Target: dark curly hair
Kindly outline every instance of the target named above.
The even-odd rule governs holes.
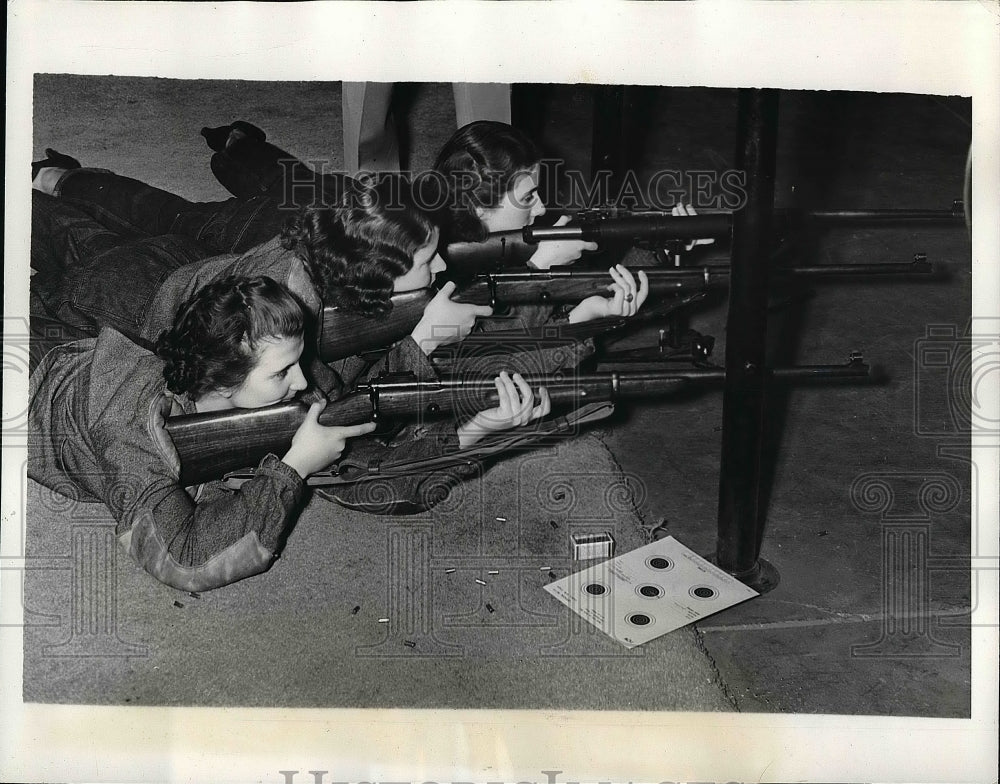
[[[265,276],[249,277],[232,276],[209,284],[192,295],[179,309],[171,328],[162,332],[156,343],[155,352],[165,363],[163,373],[169,390],[178,394],[186,393],[195,400],[211,391],[233,388],[241,384],[257,363],[257,349],[263,339],[279,337],[302,337],[305,325],[303,305],[286,287]]]
[[[477,121],[459,128],[441,150],[433,168],[443,176],[450,189],[444,230],[446,242],[483,240],[488,233],[477,213],[477,208],[490,209],[499,206],[517,176],[540,162],[541,154],[535,143],[523,133],[507,124],[493,121]]]
[[[371,317],[384,316],[390,311],[394,280],[412,269],[414,254],[431,240],[436,227],[429,214],[417,206],[412,184],[402,175],[380,175],[377,180],[368,182],[354,181],[345,187],[336,205],[309,206],[288,219],[282,233],[282,246],[296,252],[303,260],[325,304],[336,306]]]

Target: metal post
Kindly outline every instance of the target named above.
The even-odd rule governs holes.
[[[738,101],[738,144],[735,167],[746,174],[746,205],[734,215],[731,260],[731,278],[726,337],[725,377],[716,559],[718,566],[760,592],[772,589],[779,580],[774,568],[759,559],[759,483],[765,400],[765,358],[769,265],[776,157],[778,95],[775,90],[741,89]]]

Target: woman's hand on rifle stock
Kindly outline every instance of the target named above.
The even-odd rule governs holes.
[[[324,469],[339,458],[345,447],[347,439],[372,432],[376,426],[375,422],[370,422],[352,426],[323,426],[318,421],[319,414],[326,407],[326,400],[321,400],[313,403],[292,439],[292,445],[283,458],[283,462],[290,466],[304,479],[310,475]]]
[[[596,295],[586,298],[570,311],[569,323],[578,323],[610,316],[622,316],[629,317],[635,315],[647,298],[649,290],[648,277],[644,271],[638,271],[639,284],[637,289],[635,279],[630,271],[621,264],[609,269],[613,282],[608,288],[611,293],[610,297]]]
[[[499,400],[498,405],[494,408],[482,411],[457,429],[460,447],[465,448],[471,446],[488,434],[513,428],[546,416],[551,410],[551,402],[547,391],[543,386],[538,389],[539,404],[534,406],[534,397],[528,384],[520,374],[515,373],[511,377],[505,370],[494,380]]]
[[[489,306],[452,302],[451,297],[456,287],[455,281],[448,281],[426,306],[421,319],[410,335],[427,356],[440,346],[460,341],[468,335],[478,317],[492,315],[493,310]]]

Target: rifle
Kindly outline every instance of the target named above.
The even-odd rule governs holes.
[[[594,294],[606,294],[611,281],[607,271],[551,270],[551,271],[487,273],[473,276],[460,283],[452,297],[453,301],[499,308],[511,305],[577,303]],[[325,361],[335,360],[388,346],[410,334],[421,318],[425,307],[438,292],[434,289],[422,289],[392,295],[392,311],[385,318],[375,319],[342,310],[335,306],[323,307],[318,338],[319,358]],[[650,297],[705,288],[713,276],[704,270],[670,270],[648,269]]]
[[[189,486],[221,477],[230,472],[256,465],[267,453],[284,454],[290,447],[292,438],[309,409],[303,402],[293,401],[256,409],[241,409],[172,417],[165,422],[167,431],[177,451],[181,464],[180,483]],[[319,414],[319,422],[326,426],[345,426],[371,421],[393,420],[416,421],[447,415],[465,417],[498,405],[493,378],[415,380],[411,373],[391,374],[360,385],[340,400],[331,403]],[[524,377],[533,390],[544,385],[555,405],[656,397],[693,385],[715,385],[725,382],[725,368],[707,366],[642,372],[601,372],[588,374],[547,376],[531,375]],[[852,354],[846,364],[765,369],[762,378],[801,381],[868,377],[869,367],[858,354]]]
[[[602,246],[631,246],[655,249],[668,242],[699,239],[729,237],[735,213],[731,211],[711,211],[689,216],[675,216],[668,212],[612,209],[595,209],[576,213],[569,225],[549,227],[530,225],[518,230],[490,234],[484,241],[451,243],[440,253],[453,270],[478,271],[524,265],[543,241],[571,240],[596,242]],[[866,225],[965,225],[964,204],[957,199],[950,210],[820,210],[780,209],[774,211],[774,228],[779,231],[809,225],[861,224]]]
[[[452,297],[454,301],[497,308],[509,305],[576,303],[593,294],[606,294],[610,282],[607,272],[560,269],[546,271],[481,273],[461,282]],[[377,319],[342,310],[336,306],[325,306],[321,313],[318,338],[319,359],[331,361],[387,347],[410,334],[422,317],[424,309],[436,293],[436,289],[421,289],[392,295],[392,310],[385,318]],[[649,283],[650,298],[701,290],[713,285],[725,285],[731,271],[727,265],[713,265],[697,268],[645,268]],[[929,274],[934,270],[923,254],[916,254],[912,262],[900,263],[896,262],[840,265],[790,266],[777,268],[775,273],[807,277],[889,274]],[[584,337],[596,334],[595,324],[584,328]]]

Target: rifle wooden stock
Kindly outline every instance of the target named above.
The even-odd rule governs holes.
[[[459,285],[452,297],[453,301],[495,307],[511,305],[576,303],[594,294],[607,294],[611,279],[607,272],[551,270],[530,272],[503,272],[478,275]],[[328,307],[322,310],[318,349],[321,360],[330,361],[386,347],[410,334],[422,316],[424,308],[436,292],[430,289],[392,295],[393,309],[386,318],[374,319]],[[706,273],[701,269],[679,270],[646,269],[649,278],[650,294],[654,296],[703,288],[708,280]]]
[[[308,409],[303,403],[289,402],[258,409],[245,409],[172,417],[165,424],[181,461],[181,484],[188,486],[223,477],[226,473],[254,466],[269,452],[283,457]],[[409,374],[400,374],[359,385],[356,390],[340,400],[328,404],[318,419],[325,426],[343,426],[381,419],[417,421],[449,414],[461,420],[497,405],[498,401],[493,379],[480,377],[468,379],[448,378],[431,381],[417,381]],[[554,404],[574,404],[660,396],[691,384],[706,385],[723,383],[726,371],[720,367],[697,367],[637,372],[606,372],[549,376],[531,375],[524,377],[534,391],[544,385]],[[790,380],[867,377],[869,368],[860,357],[853,354],[847,364],[806,366],[766,370],[768,378]]]
[[[181,484],[188,486],[219,478],[232,471],[257,465],[269,452],[282,457],[291,446],[292,437],[305,418],[308,408],[304,403],[292,401],[257,409],[241,409],[173,417],[167,420],[166,429],[181,460]],[[360,424],[371,420],[372,408],[371,401],[356,393],[334,403],[329,403],[319,416],[319,422],[327,426]]]

